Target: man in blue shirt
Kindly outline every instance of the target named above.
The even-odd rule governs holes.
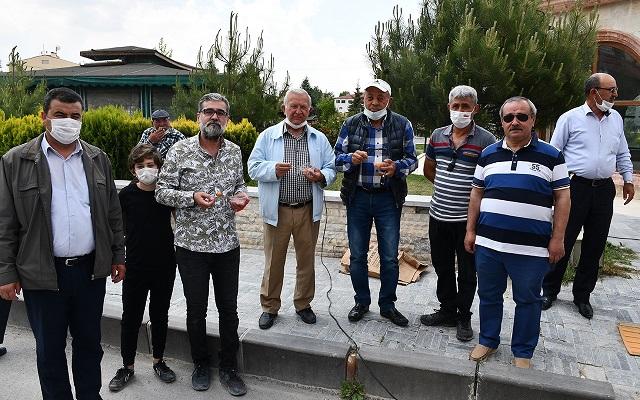
[[[618,92],[615,79],[610,75],[596,72],[585,81],[586,103],[563,114],[558,120],[550,143],[562,151],[571,174],[571,210],[564,243],[566,254],[545,278],[543,286],[543,310],[550,308],[560,291],[562,279],[568,264],[570,254],[581,229],[584,229],[580,258],[576,270],[573,286],[573,300],[580,314],[588,319],[593,317],[593,309],[590,303],[590,296],[597,282],[599,261],[604,250],[613,213],[613,202],[616,191],[611,177],[616,170],[621,174],[624,180],[623,192],[624,204],[628,204],[634,197],[633,174],[633,167],[624,131],[623,121],[619,113],[611,108]]]
[[[516,367],[528,368],[539,337],[541,306],[541,289],[543,277],[549,270],[550,264],[558,261],[564,255],[563,238],[569,211],[569,181],[563,156],[556,148],[538,139],[533,129],[537,110],[531,101],[523,97],[514,97],[505,101],[500,110],[505,139],[483,149],[475,171],[469,206],[465,243],[466,250],[475,254],[478,284],[480,327],[479,342],[468,357],[474,361],[482,361],[495,352],[500,344],[500,335],[503,312],[503,295],[507,286],[507,277],[511,278],[515,309],[511,347]]]
[[[367,257],[372,225],[375,221],[380,259],[380,271],[381,287],[378,301],[381,315],[399,326],[408,326],[408,321],[394,306],[399,269],[397,258],[400,232],[400,220],[402,208],[407,192],[406,178],[417,166],[412,125],[408,119],[387,109],[391,99],[391,87],[383,79],[374,79],[364,87],[364,111],[349,118],[343,124],[335,148],[337,170],[344,173],[340,197],[347,208],[347,226],[350,254],[350,274],[355,293],[355,305],[349,313],[348,318],[352,323],[360,320],[368,310],[371,301],[368,279]]]

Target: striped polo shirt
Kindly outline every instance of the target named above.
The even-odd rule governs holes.
[[[452,124],[435,130],[431,136],[425,154],[428,159],[436,161],[436,170],[433,194],[429,212],[431,217],[444,222],[461,222],[466,221],[472,180],[477,162],[483,149],[496,141],[495,137],[489,132],[481,127],[474,125],[463,144],[456,151],[452,141]],[[447,169],[453,163],[452,171]]]
[[[552,207],[554,203],[554,190],[569,189],[569,178],[563,155],[558,149],[541,140],[533,133],[532,138],[528,145],[515,152],[508,148],[506,142],[502,140],[486,148],[478,161],[473,181],[473,186],[484,190],[476,232],[476,244],[501,252],[541,257],[548,257],[548,246],[552,231]]]

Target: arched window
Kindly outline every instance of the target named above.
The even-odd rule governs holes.
[[[598,31],[598,47],[597,58],[594,64],[596,72],[604,72],[614,76],[619,90],[618,96],[614,108],[623,116],[625,133],[629,145],[632,150],[632,157],[635,161],[640,160],[640,41],[634,36],[618,31]]]

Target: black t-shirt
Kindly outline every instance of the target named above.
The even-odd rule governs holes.
[[[126,263],[128,267],[151,269],[170,267],[175,268],[174,236],[171,226],[170,217],[172,208],[158,203],[154,197],[154,191],[145,191],[138,188],[135,182],[131,183],[120,191],[119,196],[123,217],[125,235],[126,255]]]

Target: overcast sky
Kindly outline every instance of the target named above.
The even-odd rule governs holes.
[[[232,10],[239,14],[238,23],[242,30],[247,26],[254,42],[262,30],[266,55],[273,54],[275,60],[276,80],[281,85],[288,70],[292,86],[299,86],[304,77],[308,76],[312,85],[337,93],[344,90],[353,91],[358,81],[363,84],[372,74],[366,54],[365,46],[373,35],[376,22],[391,18],[394,4],[401,5],[405,17],[411,14],[414,18],[419,14],[420,0],[307,0],[303,1],[265,0],[237,0],[233,1],[201,0],[176,1],[162,0],[66,0],[50,1],[19,0],[3,2],[0,18],[0,60],[5,71],[10,50],[16,44],[22,58],[32,57],[60,46],[58,56],[77,63],[92,61],[79,56],[79,51],[84,50],[123,46],[156,47],[161,36],[173,52],[172,58],[194,66],[200,46],[206,51],[212,44],[218,29],[227,30],[229,15]]]

